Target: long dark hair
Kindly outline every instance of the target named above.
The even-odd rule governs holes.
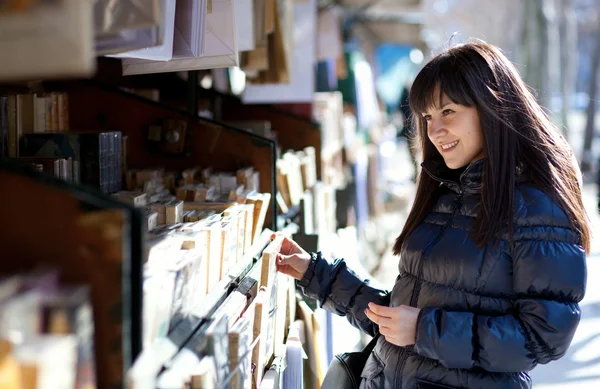
[[[514,191],[517,167],[522,167],[530,182],[553,199],[566,212],[586,251],[590,250],[591,234],[578,180],[578,168],[575,164],[570,147],[533,96],[513,65],[497,47],[478,40],[447,49],[430,60],[416,77],[410,92],[410,104],[421,147],[423,161],[437,161],[444,163],[442,157],[427,136],[427,123],[420,114],[433,106],[441,106],[441,98],[444,93],[455,103],[477,108],[484,137],[484,150],[485,156],[480,207],[471,234],[477,245],[481,247],[496,240],[507,228],[512,241]],[[394,253],[399,254],[405,240],[424,218],[432,206],[438,192],[439,183],[426,174],[420,174],[415,201],[404,227],[394,246]]]

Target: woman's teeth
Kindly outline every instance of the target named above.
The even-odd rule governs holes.
[[[456,146],[458,143],[458,141],[457,141],[444,145],[443,145],[440,147],[444,150],[447,150],[452,148]]]

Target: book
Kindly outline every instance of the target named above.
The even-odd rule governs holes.
[[[229,331],[229,363],[231,367],[232,373],[230,384],[231,389],[252,389],[251,358],[251,346],[253,334],[252,322],[247,317],[241,317]]]
[[[43,324],[42,333],[53,335],[75,335],[77,343],[76,360],[75,389],[88,389],[96,387],[96,369],[94,349],[94,325],[90,289],[86,286],[77,286],[73,287],[63,287],[55,293],[45,294],[42,301],[42,318]]]
[[[46,133],[24,134],[22,138],[20,153],[21,157],[54,157],[71,158],[79,163],[79,171],[75,171],[74,176],[79,177],[81,182],[95,187],[107,194],[118,192],[121,188],[121,132],[77,133],[70,133]]]

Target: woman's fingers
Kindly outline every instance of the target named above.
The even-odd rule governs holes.
[[[366,316],[373,322],[376,324],[381,327],[390,327],[392,323],[391,324],[390,318],[378,315],[370,309],[368,307],[365,311]]]
[[[288,255],[299,253],[303,253],[304,251],[296,242],[279,232],[271,234],[271,241],[273,241],[276,237],[281,236],[283,237],[281,246],[280,251],[281,254]]]

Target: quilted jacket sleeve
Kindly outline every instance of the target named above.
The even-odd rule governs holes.
[[[364,312],[368,303],[373,302],[379,305],[389,305],[389,293],[369,286],[368,280],[363,280],[347,267],[343,258],[331,263],[322,258],[320,253],[312,254],[312,260],[304,277],[298,284],[302,289],[304,294],[318,300],[321,307],[340,316],[345,316],[353,326],[373,336],[376,332],[376,327],[366,316]]]
[[[512,249],[513,269],[513,284],[515,295],[512,314],[495,317],[474,314],[469,312],[452,312],[433,307],[423,309],[418,317],[415,350],[421,355],[438,360],[447,368],[469,368],[477,366],[491,372],[515,372],[532,370],[537,364],[543,364],[562,357],[569,347],[580,319],[580,310],[578,305],[585,293],[586,276],[585,253],[582,247],[576,243],[571,230],[555,227],[540,227],[535,229],[538,236],[515,242]]]

